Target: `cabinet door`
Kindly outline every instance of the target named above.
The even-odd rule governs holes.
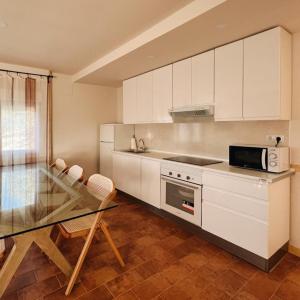
[[[152,122],[153,112],[152,113],[153,105],[153,72],[149,72],[144,74],[137,77],[137,113],[136,117],[137,123],[148,123]]]
[[[215,120],[242,120],[243,94],[243,41],[238,41],[219,48],[215,49]]]
[[[192,105],[197,105],[214,104],[214,50],[212,50],[193,57],[192,58]]]
[[[191,60],[190,58],[178,62],[173,64],[173,107],[175,108],[183,106],[191,105]]]
[[[123,122],[126,124],[133,124],[136,122],[136,118],[137,110],[136,112],[137,100],[137,81],[136,77],[123,81]]]
[[[113,177],[117,188],[137,198],[140,198],[140,185],[141,179],[140,168],[141,160],[139,157],[135,157],[130,155],[126,155],[115,153],[113,155]]]
[[[141,199],[149,204],[150,204],[156,207],[160,208],[160,163],[161,162],[152,160],[146,159],[142,159],[141,164]]]
[[[153,71],[153,122],[159,123],[172,122],[172,119],[168,112],[172,107],[172,65],[170,65],[165,67],[157,69],[158,70]]]
[[[244,39],[244,101],[243,114],[245,119],[259,119],[280,118],[280,28],[276,28]]]
[[[265,258],[269,258],[268,251],[268,227],[266,223],[243,215],[232,210],[226,209],[209,201],[203,200],[202,207],[202,228],[207,231],[245,249]]]

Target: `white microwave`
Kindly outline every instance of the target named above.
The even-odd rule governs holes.
[[[278,173],[288,170],[290,167],[289,152],[289,148],[287,147],[261,146],[257,145],[229,145],[229,164],[233,166],[246,168],[269,172]]]

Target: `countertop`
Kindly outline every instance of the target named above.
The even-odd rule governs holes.
[[[250,179],[257,179],[265,181],[269,183],[273,183],[287,177],[292,175],[295,173],[294,169],[291,169],[287,171],[280,173],[271,173],[240,168],[231,166],[228,163],[224,162],[223,163],[206,166],[204,168],[210,171],[221,173],[224,173]]]
[[[224,159],[221,159],[209,157],[204,158],[220,160],[224,162],[205,166],[198,166],[182,163],[183,165],[195,167],[200,169],[218,173],[222,173],[239,177],[242,177],[254,180],[262,180],[268,183],[273,183],[294,174],[296,170],[292,169],[281,173],[271,173],[258,171],[230,166]],[[138,157],[151,159],[158,160],[162,160],[165,158],[174,156],[185,155],[196,157],[200,157],[203,158],[203,156],[198,156],[185,154],[171,153],[169,152],[151,151],[143,153],[137,153],[119,150],[113,152],[120,153],[130,155]],[[175,162],[171,162],[173,163],[182,164]],[[169,161],[164,160],[165,163]]]

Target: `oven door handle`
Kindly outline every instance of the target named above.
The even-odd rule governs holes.
[[[161,179],[165,181],[166,182],[172,183],[182,187],[188,188],[196,190],[201,188],[201,185],[198,185],[190,183],[186,184],[181,181],[174,179],[170,179],[170,178],[165,176],[161,176]]]

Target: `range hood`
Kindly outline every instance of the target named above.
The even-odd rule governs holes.
[[[199,117],[206,117],[213,116],[214,114],[214,106],[212,105],[200,105],[196,106],[185,106],[172,109],[169,110],[169,114],[173,117],[171,118],[178,117],[194,117],[192,118]]]

